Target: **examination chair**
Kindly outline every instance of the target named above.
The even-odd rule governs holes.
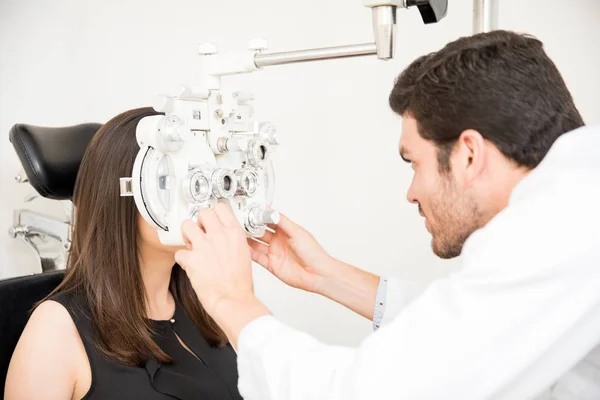
[[[29,182],[40,196],[49,199],[71,201],[73,194],[74,184],[80,164],[88,144],[101,125],[92,123],[63,128],[50,128],[21,124],[14,125],[10,131],[9,138],[24,169],[16,180],[20,182]],[[8,279],[0,280],[0,400],[4,395],[5,381],[10,360],[16,345],[29,317],[33,305],[49,294],[63,280],[65,270],[44,271],[43,267],[41,273]],[[22,222],[18,227],[22,236],[63,235],[62,231],[70,231],[70,225],[66,223],[62,226],[55,224],[53,219],[37,213],[28,214],[30,210],[16,210],[15,219]]]

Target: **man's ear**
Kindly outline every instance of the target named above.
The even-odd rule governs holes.
[[[485,170],[487,158],[487,148],[485,140],[481,134],[475,130],[469,129],[462,132],[454,147],[453,156],[453,163],[452,167],[464,180],[464,184],[469,184]]]

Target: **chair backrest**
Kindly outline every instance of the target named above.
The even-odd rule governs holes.
[[[65,270],[61,270],[22,277],[0,280],[0,398],[3,398],[6,376],[11,358],[18,341],[29,318],[33,305],[45,297],[58,286],[64,277]]]
[[[9,134],[9,138],[21,162],[23,168],[31,185],[43,197],[59,200],[68,200],[72,198],[75,181],[79,167],[88,145],[97,131],[102,125],[98,123],[87,123],[66,127],[42,127],[25,124],[17,124],[12,127]]]

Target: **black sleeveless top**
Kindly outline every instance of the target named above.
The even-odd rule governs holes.
[[[91,369],[92,380],[90,389],[83,399],[90,400],[165,400],[169,399],[194,400],[242,400],[237,388],[237,357],[231,345],[222,348],[210,347],[176,299],[176,309],[173,319],[165,321],[150,321],[157,334],[157,345],[174,360],[172,364],[163,364],[152,357],[140,366],[134,367],[124,365],[103,355],[95,346],[90,311],[84,298],[71,293],[60,293],[50,298],[64,306],[72,317],[86,350]],[[181,345],[176,335],[193,351],[197,358]]]

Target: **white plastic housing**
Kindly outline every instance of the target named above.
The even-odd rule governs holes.
[[[274,173],[270,158],[257,163],[260,146],[265,146],[269,155],[275,143],[269,143],[257,128],[261,125],[253,120],[252,95],[246,94],[226,95],[215,89],[208,91],[205,98],[194,96],[194,90],[188,87],[181,91],[185,98],[164,96],[157,97],[156,107],[167,114],[142,118],[137,127],[136,135],[140,150],[135,161],[132,173],[132,191],[137,208],[144,219],[158,231],[160,241],[165,245],[178,246],[184,245],[181,227],[184,220],[196,218],[200,209],[213,206],[218,202],[228,202],[232,207],[240,224],[245,228],[248,236],[260,237],[264,234],[265,225],[248,225],[249,219],[255,221],[257,216],[271,207],[274,188]],[[195,181],[191,179],[198,170],[211,178],[211,195],[206,201],[195,201],[199,197],[191,195],[190,185]],[[250,169],[257,184],[251,194],[238,187],[242,173]],[[224,192],[224,183],[231,185],[229,194]],[[225,149],[220,143],[231,143]],[[254,147],[247,145],[255,142]],[[227,176],[227,182],[221,181]]]

